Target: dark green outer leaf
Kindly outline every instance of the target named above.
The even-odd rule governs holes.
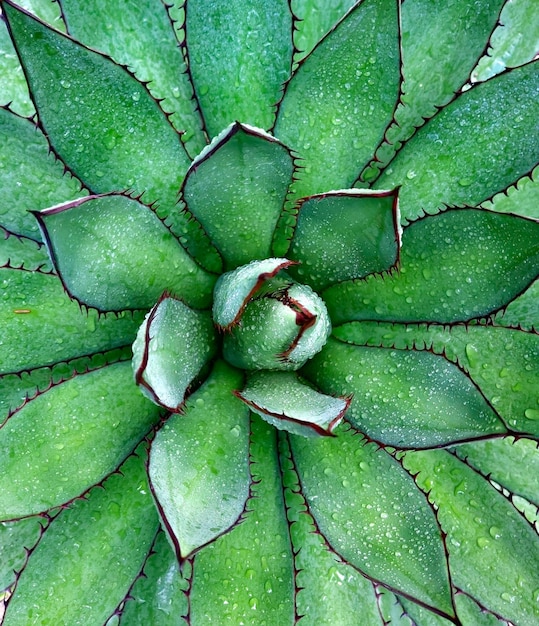
[[[529,174],[521,178],[517,182],[494,196],[494,197],[482,203],[482,207],[488,209],[505,213],[511,213],[532,218],[539,219],[539,166]]]
[[[198,113],[184,59],[164,3],[159,0],[148,0],[119,4],[104,0],[86,0],[83,4],[77,0],[61,0],[62,10],[71,35],[88,46],[110,55],[116,62],[129,66],[141,82],[152,81],[148,88],[157,99],[165,98],[160,104],[165,111],[173,113],[170,118],[177,130],[186,131],[182,138],[191,156],[195,157],[206,144],[201,128],[202,121]]]
[[[15,593],[8,606],[3,626],[26,626],[30,623],[55,626],[101,626],[123,599],[133,580],[140,571],[152,544],[158,527],[158,520],[146,479],[143,459],[133,455],[121,467],[122,474],[114,474],[102,486],[91,491],[87,500],[80,500],[64,511],[53,521],[36,548],[18,581]]]
[[[12,269],[0,269],[0,287],[3,292],[2,305],[0,309],[0,346],[0,372],[14,372],[55,363],[59,361],[131,344],[144,317],[141,312],[100,315],[94,310],[84,312],[77,303],[70,299],[65,293],[57,276]]]
[[[273,125],[275,117],[275,105],[279,99],[283,83],[289,78],[292,58],[292,17],[287,0],[232,0],[217,3],[212,0],[187,0],[186,5],[186,39],[190,69],[209,135],[213,137],[232,122],[236,120],[269,130]]]
[[[131,345],[119,349],[59,362],[48,366],[0,375],[0,424],[4,422],[11,413],[25,403],[28,398],[32,398],[48,389],[51,385],[59,383],[70,378],[76,373],[83,374],[87,371],[97,369],[107,364],[129,359],[131,355]]]
[[[399,196],[401,213],[404,220],[411,220],[425,212],[434,213],[445,205],[476,205],[500,191],[530,171],[537,163],[539,156],[539,126],[537,122],[539,115],[539,62],[534,62],[504,73],[463,93],[419,130],[403,147],[375,183],[375,188],[388,189],[402,185]]]
[[[294,43],[297,50],[293,58],[296,62],[308,55],[316,45],[335,25],[358,0],[292,0],[291,4],[293,13],[297,19],[294,24]]]
[[[32,116],[35,112],[35,110],[29,96],[28,89],[24,75],[8,32],[7,26],[4,20],[0,18],[0,106],[4,106],[9,105],[13,111],[20,115],[27,116]]]
[[[26,561],[26,549],[32,548],[37,542],[46,523],[45,519],[37,518],[30,518],[13,522],[4,522],[0,523],[0,603],[1,601],[2,591],[6,589],[15,582],[17,572],[21,570]]]
[[[386,133],[382,147],[377,150],[376,156],[378,160],[371,162],[362,175],[368,177],[374,175],[408,137],[441,107],[451,100],[456,92],[466,83],[477,60],[484,51],[487,40],[494,29],[502,6],[503,0],[484,0],[478,3],[474,0],[446,0],[442,3],[432,0],[408,0],[402,3],[402,64],[403,80],[401,97],[392,122]]]
[[[408,470],[419,475],[415,478],[420,487],[429,494],[429,498],[438,508],[438,518],[443,529],[448,534],[447,543],[454,585],[469,593],[484,606],[516,624],[534,624],[539,618],[539,573],[537,567],[539,560],[539,544],[536,531],[501,493],[497,491],[484,479],[448,452],[439,451],[406,452],[404,463]]]
[[[186,592],[188,588],[188,581],[182,578],[178,570],[178,562],[164,532],[159,532],[155,542],[152,547],[152,552],[144,565],[143,576],[139,577],[130,591],[126,606],[121,612],[121,617],[119,622],[121,626],[186,626],[187,622],[181,616],[186,614],[188,609]]]
[[[372,275],[361,281],[348,281],[329,288],[323,294],[334,326],[349,320],[379,320],[408,322],[427,321],[446,323],[468,320],[489,314],[503,307],[528,287],[539,271],[539,223],[514,216],[501,214],[479,209],[454,209],[413,222],[403,231],[401,255],[396,271],[386,274]]]
[[[19,117],[10,111],[0,108],[0,188],[2,192],[0,203],[0,221],[5,228],[17,233],[39,239],[40,235],[37,223],[29,211],[43,209],[55,204],[86,195],[80,188],[80,183],[68,173],[64,174],[63,166],[50,153],[49,144],[40,130],[29,120]]]
[[[398,95],[400,78],[398,34],[398,2],[391,0],[363,0],[330,32],[301,64],[287,86],[279,108],[275,134],[301,157],[299,179],[293,186],[294,198],[350,187],[361,169],[371,156],[391,118]]]
[[[512,493],[522,497],[539,506],[539,487],[536,480],[539,475],[539,451],[537,442],[527,439],[515,439],[511,436],[500,439],[466,444],[455,447],[456,454],[470,465],[480,471],[482,475],[486,476]]]
[[[539,357],[539,335],[501,327],[456,325],[449,328],[434,324],[418,325],[379,324],[368,322],[346,325],[335,330],[335,335],[344,341],[362,345],[394,347],[398,349],[428,350],[444,356],[464,370],[511,430],[539,436],[539,398],[537,380]]]
[[[331,546],[348,562],[373,579],[400,591],[446,615],[453,614],[445,553],[441,534],[432,510],[401,466],[383,449],[365,439],[346,423],[338,429],[337,437],[312,440],[291,435],[291,446],[301,485],[312,515]]]
[[[503,310],[498,313],[494,318],[496,323],[503,326],[539,331],[539,306],[537,306],[539,302],[539,280],[536,280],[527,290],[514,300]]]
[[[211,623],[222,624],[228,621],[232,624],[276,624],[287,626],[294,623],[293,590],[293,565],[289,534],[286,518],[277,452],[276,431],[255,416],[252,422],[252,438],[251,447],[252,497],[248,502],[244,521],[196,555],[193,566],[193,584],[189,595],[191,604],[190,623],[194,626],[204,626]]]
[[[131,365],[128,361],[109,365],[86,374],[80,375],[55,386],[28,401],[10,417],[0,430],[0,447],[3,451],[0,471],[5,482],[0,495],[0,519],[11,519],[38,513],[65,503],[81,494],[116,468],[158,420],[160,416],[158,408],[145,399],[134,386]]]
[[[326,393],[353,396],[347,419],[355,426],[374,440],[399,448],[426,448],[506,432],[505,426],[478,390],[464,373],[441,357],[428,352],[404,351],[345,345],[331,339],[324,349],[303,368],[302,372]]]
[[[131,188],[140,193],[145,192],[145,201],[150,202],[157,200],[166,207],[174,206],[178,190],[189,161],[179,137],[147,90],[124,69],[106,57],[90,50],[41,23],[5,1],[3,5],[18,53],[21,58],[40,120],[54,148],[75,173],[96,193]]]
[[[31,238],[15,234],[0,226],[0,267],[7,267],[29,271],[38,271],[44,273],[53,273],[53,269],[45,246]]]
[[[195,308],[209,307],[215,277],[204,270],[194,261],[166,226],[149,207],[127,196],[112,194],[103,196],[92,196],[36,214],[55,265],[69,294],[87,306],[103,311],[150,308],[165,291],[169,291]]]
[[[288,519],[290,523],[290,533],[295,556],[294,565],[296,573],[296,614],[305,616],[298,623],[320,626],[357,626],[358,615],[369,626],[382,626],[372,582],[367,579],[330,549],[309,512],[304,498],[301,493],[297,474],[291,460],[288,440],[284,437],[280,437],[281,463]]]

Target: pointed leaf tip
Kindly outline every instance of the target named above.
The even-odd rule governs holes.
[[[215,333],[209,313],[190,309],[179,300],[165,294],[151,310],[140,328],[133,346],[133,366],[135,373],[135,380],[145,394],[154,402],[173,412],[179,411],[184,401],[187,389],[216,351],[216,342]]]
[[[338,425],[342,420],[351,402],[351,397],[334,397],[322,394],[304,383],[294,373],[282,372],[257,372],[249,377],[247,384],[241,392],[234,392],[251,410],[259,415],[266,421],[279,429],[303,436],[331,436]]]

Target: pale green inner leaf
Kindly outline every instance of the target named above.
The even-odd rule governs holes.
[[[249,411],[231,392],[242,384],[242,375],[220,361],[204,385],[188,398],[183,414],[171,417],[156,436],[151,448],[149,473],[153,490],[177,555],[183,559],[231,528],[242,514],[249,492],[250,477],[248,459],[249,433]]]

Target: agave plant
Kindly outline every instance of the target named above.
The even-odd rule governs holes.
[[[318,1],[314,0],[210,0],[115,2],[100,0],[37,0],[20,5],[1,1],[0,220],[2,227],[1,287],[0,572],[5,608],[4,625],[349,624],[419,626],[539,624],[539,502],[538,291],[539,239],[537,184],[539,88],[533,1],[407,0]]]

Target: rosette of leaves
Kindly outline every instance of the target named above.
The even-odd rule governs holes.
[[[493,1],[364,0],[359,3],[306,0],[134,2],[36,0],[19,5],[1,2],[0,217],[2,236],[0,333],[1,393],[0,576],[6,606],[4,626],[36,624],[208,624],[527,625],[539,622],[539,540],[537,536],[539,403],[537,394],[539,226],[537,222],[538,80],[533,1]]]

